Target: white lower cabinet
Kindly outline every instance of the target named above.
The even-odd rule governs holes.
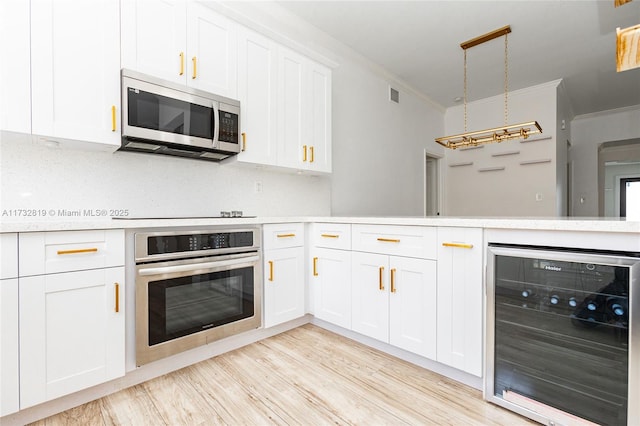
[[[437,301],[438,306],[437,349],[437,361],[480,377],[482,376],[483,346],[483,230],[476,228],[450,228],[438,227],[438,278]]]
[[[347,329],[351,329],[352,290],[351,285],[351,251],[322,248],[314,248],[312,254],[312,263],[310,282],[310,290],[312,294],[313,306],[313,314],[317,318]]]
[[[16,233],[5,233],[0,235],[0,417],[19,411],[19,372],[18,303],[18,238]]]
[[[435,359],[436,351],[436,262],[432,260],[401,257],[372,253],[352,252],[352,330],[425,357]]]
[[[264,251],[264,327],[266,328],[304,316],[305,311],[304,236],[304,225],[300,223],[290,224],[264,225],[263,229]]]
[[[18,278],[0,280],[0,417],[19,411],[19,351],[18,328]]]
[[[304,316],[304,247],[299,247],[265,251],[265,267],[266,275],[264,287],[265,302],[264,326],[269,327]]]
[[[124,375],[124,266],[20,278],[19,290],[20,308],[20,405],[22,409],[119,377]]]

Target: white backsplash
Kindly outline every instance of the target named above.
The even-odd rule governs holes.
[[[330,177],[278,172],[252,166],[230,163],[216,163],[156,155],[121,152],[114,153],[47,146],[28,137],[15,138],[3,135],[0,148],[0,219],[5,222],[52,220],[99,220],[104,213],[110,218],[112,210],[126,210],[130,217],[217,216],[222,211],[241,210],[247,216],[318,216],[330,214]],[[26,218],[24,209],[35,215]],[[256,192],[256,181],[261,188],[261,192]]]

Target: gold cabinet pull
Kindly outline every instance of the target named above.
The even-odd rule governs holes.
[[[459,243],[453,243],[446,242],[442,243],[442,246],[447,247],[460,248],[471,249],[473,248],[473,244]]]
[[[288,234],[279,234],[278,233],[277,238],[291,238],[296,236],[296,234],[295,233],[292,233]]]
[[[303,145],[303,162],[306,162],[307,160],[307,145]]]
[[[184,75],[184,52],[180,52],[179,57],[180,55],[180,68],[179,75]]]
[[[242,135],[242,151],[243,153],[246,149],[246,133],[244,132],[240,135]]]
[[[321,234],[321,237],[326,238],[335,238],[335,239],[339,238],[339,235],[333,234]]]
[[[114,104],[111,109],[112,130],[114,133],[116,130],[116,107]]]
[[[314,257],[313,260],[313,276],[318,276],[317,267],[318,257]]]
[[[390,272],[391,279],[390,277],[391,285],[390,290],[392,293],[396,293],[395,280],[396,269],[394,268],[392,268]]]
[[[384,290],[383,277],[384,271],[384,267],[379,267],[379,290]]]
[[[82,249],[62,250],[58,250],[57,253],[59,255],[75,254],[84,253],[90,253],[97,252],[99,248],[85,248],[87,249]]]
[[[197,75],[197,58],[194,56],[192,59],[193,68],[192,79],[196,79]]]
[[[274,275],[273,268],[273,261],[268,261],[269,267],[269,277],[268,279],[269,281],[273,281],[273,273]]]
[[[377,241],[383,242],[400,243],[400,239],[395,239],[381,238],[377,238]]]
[[[310,149],[310,163],[313,163],[314,161],[314,147],[312,146],[308,149]]]
[[[119,283],[115,283],[115,312],[118,313],[119,313]]]

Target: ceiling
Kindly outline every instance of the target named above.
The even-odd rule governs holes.
[[[455,98],[463,96],[463,53],[460,43],[506,25],[511,25],[512,33],[508,35],[508,78],[510,91],[563,78],[575,115],[579,115],[640,104],[640,68],[616,73],[616,27],[625,28],[640,23],[640,0],[615,8],[613,0],[452,1],[423,0],[419,1],[280,1],[280,5],[399,77],[413,87],[444,107],[456,106]],[[467,50],[468,69],[467,73],[468,101],[504,94],[504,36]]]

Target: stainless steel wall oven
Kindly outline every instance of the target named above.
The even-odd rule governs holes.
[[[640,254],[569,250],[489,244],[487,261],[487,309],[485,399],[546,424],[578,424],[635,425],[640,423]]]
[[[136,365],[141,365],[235,334],[261,327],[262,277],[259,228],[216,228],[209,229],[140,233],[135,234],[136,282]]]

